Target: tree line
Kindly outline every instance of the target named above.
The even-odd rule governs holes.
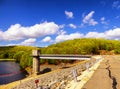
[[[41,50],[41,53],[44,54],[80,54],[84,55],[89,54],[93,55],[98,54],[120,54],[120,41],[118,40],[112,40],[92,38],[83,38],[79,39],[69,40],[66,41],[54,44],[47,47],[40,48],[40,47],[23,46],[8,46],[0,47],[0,59],[7,59],[7,58],[11,59],[15,59],[15,61],[19,63],[21,67],[21,68],[32,67],[32,51],[33,49],[37,49]],[[74,61],[70,60],[47,60],[41,59],[40,61],[41,65],[43,63],[56,64],[56,65],[62,62],[71,62],[71,63]]]
[[[106,51],[106,53],[108,53],[112,51],[113,53],[118,54],[120,53],[120,41],[116,40],[99,39],[95,38],[97,39],[93,38],[83,38],[79,39],[69,40],[66,41],[51,45],[47,47],[42,48],[42,53],[51,54],[84,54],[82,55],[91,54],[101,54],[102,51]]]

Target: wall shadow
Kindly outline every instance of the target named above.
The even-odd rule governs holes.
[[[46,68],[41,71],[39,72],[42,74],[52,71],[51,68]]]

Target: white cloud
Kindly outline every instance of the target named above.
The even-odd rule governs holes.
[[[33,45],[36,41],[36,39],[34,38],[30,38],[26,40],[25,40],[18,45]]]
[[[48,36],[46,37],[41,41],[44,42],[52,42],[52,41],[51,37]]]
[[[65,11],[65,16],[66,14],[67,18],[73,18],[73,13],[68,11]]]
[[[8,44],[6,45],[2,45],[5,46],[17,46],[19,44]]]
[[[59,42],[72,39],[79,38],[99,38],[112,39],[120,39],[120,28],[113,28],[115,29],[104,31],[106,32],[89,32],[86,34],[78,33],[78,32],[69,34],[63,33],[65,34],[60,34],[56,37],[55,42]]]
[[[69,23],[69,27],[73,28],[74,29],[78,28],[77,27],[77,26],[71,23],[70,25]]]
[[[105,37],[111,39],[120,38],[120,28],[114,28],[116,29],[109,30],[105,32],[105,35],[108,37]]]
[[[92,11],[90,13],[83,18],[83,23],[81,24],[87,24],[91,26],[94,26],[98,24],[99,23],[92,18],[94,13],[96,12]]]
[[[67,33],[65,30],[60,30],[59,32],[58,30],[58,35],[63,35]]]
[[[101,19],[100,19],[102,24],[107,25],[108,25],[107,21],[105,21],[105,17],[101,17]]]
[[[86,23],[88,22],[86,21],[89,21],[92,17],[95,12],[93,11],[91,11],[88,15],[84,16],[83,22]]]
[[[79,38],[99,38],[112,39],[117,40],[115,39],[120,39],[120,28],[115,28],[102,32],[93,31],[95,32],[89,32],[85,34],[77,32],[69,34],[67,34],[67,32],[63,30],[60,30],[58,36],[56,36],[55,40],[52,40],[51,37],[48,36],[44,38],[41,42],[53,42],[54,43],[63,41],[68,40]],[[14,44],[9,44],[9,46],[12,45],[35,45],[36,39],[34,38],[31,38],[27,39],[20,43],[16,44],[12,43]]]
[[[55,42],[59,42],[72,39],[79,38],[83,37],[83,34],[76,32],[77,33],[66,34],[62,34],[57,36],[55,40]]]
[[[101,21],[104,21],[105,19],[105,17],[103,17],[102,16]]]
[[[92,32],[88,32],[85,36],[85,38],[104,38],[105,36],[105,34],[104,33]]]
[[[61,24],[63,25],[59,25],[59,28],[64,28],[65,26],[65,24]]]
[[[100,32],[102,33],[96,32],[89,32],[83,37],[90,38],[101,38],[112,39],[116,39],[120,38],[120,28],[115,28],[115,29],[104,31],[106,32]]]
[[[2,31],[0,31],[0,34],[3,34],[1,36],[2,40],[18,40],[22,39],[31,38],[41,37],[42,36],[55,34],[58,30],[59,28],[59,26],[53,22],[43,22],[45,23],[36,24],[32,26],[28,27],[24,27],[19,24],[12,25],[8,30],[4,32]]]
[[[4,32],[0,31],[0,40],[3,40],[3,33]]]
[[[113,8],[120,9],[120,2],[118,1],[114,1],[112,5]]]
[[[36,40],[35,38],[31,38],[27,39],[20,43],[14,43],[6,45],[7,46],[15,46],[19,45],[30,46],[35,44]]]

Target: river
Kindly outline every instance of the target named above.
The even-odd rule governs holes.
[[[12,62],[0,62],[0,85],[5,84],[18,80],[25,78],[25,76],[20,69],[20,67],[18,63]]]

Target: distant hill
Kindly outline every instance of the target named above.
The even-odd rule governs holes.
[[[40,48],[28,46],[8,46],[0,47],[0,59],[15,59],[16,62],[20,63],[21,68],[32,67],[32,56],[31,56],[33,48],[34,49],[40,49],[42,54],[84,54],[82,55],[91,54],[119,54],[120,52],[120,41],[118,40],[112,40],[89,38],[83,38],[79,39],[69,40],[66,41],[54,44],[47,47]],[[41,58],[40,63],[46,63],[46,62],[50,64],[58,64],[62,62],[74,62],[70,60],[65,61],[67,60],[46,60],[42,59]]]
[[[69,40],[66,41],[54,44],[42,49],[42,53],[51,54],[105,54],[109,53],[108,54],[112,53],[116,53],[116,54],[120,53],[120,41],[116,40],[99,39],[95,38],[97,39],[93,38],[83,38],[79,39]]]

